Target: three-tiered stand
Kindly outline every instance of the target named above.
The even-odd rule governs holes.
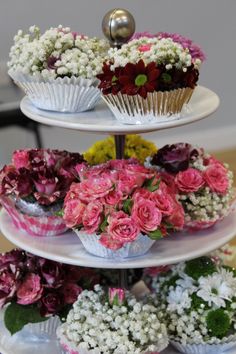
[[[140,268],[171,264],[200,256],[220,247],[227,242],[234,236],[236,227],[236,211],[232,213],[213,228],[189,234],[179,233],[156,242],[149,252],[140,257],[118,260],[113,260],[96,257],[86,252],[76,235],[72,232],[67,232],[61,236],[44,238],[31,236],[16,229],[6,211],[2,210],[0,214],[0,228],[6,238],[17,246],[39,256],[53,260],[74,265],[98,268],[121,269],[121,282],[125,280],[125,269]],[[200,86],[196,88],[187,110],[176,120],[139,125],[125,125],[119,124],[104,103],[99,103],[95,110],[89,112],[74,114],[55,113],[36,109],[27,97],[23,98],[21,105],[21,110],[26,116],[40,123],[72,129],[84,132],[112,134],[115,136],[117,157],[122,159],[125,135],[133,133],[142,133],[161,130],[195,122],[210,115],[219,107],[219,97],[209,89]],[[49,341],[37,347],[38,343],[21,343],[16,335],[11,338],[0,321],[0,350],[2,354],[29,354],[42,352],[53,354],[60,354],[60,349],[57,341]],[[172,354],[177,353],[170,348],[165,351],[166,354]]]

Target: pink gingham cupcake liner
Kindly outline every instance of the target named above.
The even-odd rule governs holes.
[[[31,236],[37,236],[42,237],[55,236],[64,233],[68,229],[65,224],[62,218],[58,216],[32,216],[25,214],[21,213],[15,206],[14,202],[10,198],[6,197],[0,197],[0,201],[2,205],[6,210],[10,216],[13,222],[17,229],[24,231]]]

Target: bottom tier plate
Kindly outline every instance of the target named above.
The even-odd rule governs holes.
[[[150,250],[143,256],[125,259],[108,260],[94,256],[86,252],[75,233],[69,232],[59,236],[53,237],[32,237],[25,233],[18,230],[13,224],[10,217],[5,210],[1,210],[0,215],[0,229],[7,239],[19,247],[39,256],[64,263],[97,268],[121,269],[136,268],[143,268],[153,266],[172,264],[185,260],[194,258],[210,252],[220,247],[233,238],[236,233],[236,209],[223,220],[211,228],[197,232],[188,233],[179,233],[156,242]]]

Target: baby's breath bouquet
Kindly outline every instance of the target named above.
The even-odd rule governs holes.
[[[57,331],[60,342],[67,354],[149,354],[156,353],[166,348],[168,344],[167,334],[165,326],[158,320],[157,313],[157,309],[150,303],[143,303],[135,299],[134,296],[122,289],[110,288],[107,294],[99,285],[95,285],[94,291],[84,291],[79,295],[78,300],[74,303],[73,308],[69,313],[66,321]]]
[[[157,148],[153,142],[148,141],[144,139],[139,135],[132,134],[134,135],[127,135],[126,138],[125,143],[124,158],[127,159],[132,158],[136,158],[139,162],[143,163],[147,157],[152,155],[156,153]],[[115,153],[115,146],[114,137],[111,136],[105,139],[94,143],[84,154],[86,160],[89,164],[94,165],[103,163],[116,158]]]
[[[221,266],[213,261],[210,257],[205,256],[197,259],[181,263],[173,267],[166,273],[159,276],[154,280],[152,285],[155,289],[159,304],[159,319],[166,324],[169,336],[173,345],[182,352],[188,354],[196,354],[221,353],[230,348],[236,345],[236,274],[234,269],[226,266]]]
[[[10,59],[8,63],[9,70],[9,74],[13,79],[26,93],[34,104],[39,108],[57,111],[74,112],[92,109],[100,96],[97,86],[99,82],[96,77],[102,70],[102,65],[103,61],[106,56],[109,46],[105,40],[96,38],[90,38],[77,32],[72,32],[69,27],[59,26],[55,28],[51,28],[42,33],[39,28],[35,26],[31,26],[27,34],[20,29],[14,38],[14,44],[10,51]]]

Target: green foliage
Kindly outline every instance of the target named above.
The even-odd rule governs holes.
[[[162,285],[163,288],[166,287],[174,286],[175,288],[176,284],[176,282],[179,278],[180,279],[179,275],[177,274],[173,276],[169,279],[165,281]]]
[[[227,313],[225,313],[223,309],[216,309],[218,310],[213,310],[209,312],[206,318],[207,327],[210,335],[215,337],[222,338],[227,335],[230,328],[230,319]]]
[[[26,324],[31,323],[35,323],[42,322],[48,320],[48,318],[44,317],[41,316],[37,307],[33,305],[26,305],[28,306],[20,305],[19,304],[12,302],[6,309],[4,315],[4,323],[6,327],[12,335],[17,332],[21,330]]]
[[[157,180],[155,184],[153,184],[154,181],[156,177],[154,175],[154,177],[150,179],[145,182],[144,187],[150,191],[151,192],[153,192],[159,189],[160,181],[161,180]]]
[[[207,276],[212,274],[217,271],[215,263],[208,257],[204,256],[199,258],[191,260],[186,262],[185,271],[186,274],[196,280],[197,280],[202,276]]]
[[[163,235],[160,229],[157,229],[157,230],[149,232],[148,235],[148,237],[152,239],[153,240],[157,240],[162,238],[163,236]]]
[[[128,199],[130,198],[126,199],[123,203],[123,210],[125,213],[130,215],[131,213],[132,208],[133,204],[133,203],[132,199]]]
[[[201,298],[195,293],[194,292],[191,296],[191,308],[195,310],[197,310],[201,308],[203,308],[202,304],[203,306],[204,304],[204,309],[208,309],[209,308],[208,303]]]
[[[104,219],[100,226],[101,233],[102,232],[104,232],[108,224],[107,217],[104,217]]]

